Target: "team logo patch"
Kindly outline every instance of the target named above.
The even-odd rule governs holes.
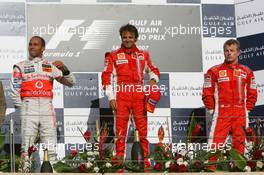
[[[116,61],[116,65],[125,64],[129,63],[128,62],[128,60],[124,59],[122,60],[118,60]]]
[[[222,78],[218,78],[218,82],[220,83],[221,82],[230,81],[229,77],[220,77]]]
[[[34,67],[31,68],[25,68],[24,71],[25,74],[30,73],[36,72],[35,71]]]
[[[42,64],[42,70],[45,72],[52,72],[52,68],[50,64]]]
[[[227,75],[227,71],[225,70],[220,70],[219,73],[219,77],[226,77]]]
[[[45,72],[52,72],[52,69],[50,68],[44,68],[43,66],[42,70]]]
[[[42,81],[38,81],[35,83],[35,87],[38,89],[42,89],[43,87],[44,86]]]
[[[133,52],[132,54],[132,58],[135,59],[137,58],[137,52]]]
[[[42,67],[49,68],[51,68],[51,65],[49,64],[42,64]]]
[[[119,53],[118,55],[117,53],[117,58],[120,59],[125,59],[125,53]]]
[[[235,69],[233,73],[233,75],[238,77],[239,75],[240,77],[240,69]]]
[[[237,77],[241,77],[245,79],[246,79],[247,75],[245,71],[244,73],[241,69],[235,69],[233,73],[233,75]]]

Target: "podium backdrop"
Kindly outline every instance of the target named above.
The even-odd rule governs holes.
[[[209,67],[223,62],[224,58],[222,46],[227,39],[236,38],[241,42],[241,51],[240,62],[254,70],[259,93],[257,106],[249,115],[254,116],[262,116],[261,128],[264,124],[264,37],[264,4],[263,0],[248,1],[244,0],[224,0],[220,2],[215,0],[73,0],[15,0],[11,2],[0,1],[0,77],[3,82],[8,106],[6,120],[2,130],[8,134],[9,116],[15,117],[16,143],[20,143],[20,118],[14,109],[10,96],[10,86],[9,81],[12,70],[12,65],[27,58],[27,44],[32,35],[41,35],[46,41],[46,48],[45,57],[51,60],[62,60],[74,73],[77,79],[77,84],[72,88],[64,87],[55,82],[54,87],[54,105],[56,109],[59,142],[64,149],[60,150],[59,156],[64,157],[68,145],[77,143],[82,145],[85,141],[76,127],[80,127],[84,132],[87,128],[94,133],[95,129],[95,121],[99,119],[103,122],[108,121],[112,127],[114,119],[108,107],[108,102],[103,93],[100,79],[104,61],[104,53],[120,47],[119,26],[128,23],[134,24],[138,29],[140,34],[138,44],[140,48],[148,50],[153,61],[161,70],[161,80],[159,84],[162,90],[162,97],[154,114],[149,114],[148,126],[149,140],[152,144],[158,142],[157,134],[158,128],[162,125],[165,129],[165,142],[184,142],[189,121],[192,111],[198,108],[204,109],[201,99],[201,93],[203,82],[203,75]],[[250,119],[250,125],[254,125],[254,120]]]

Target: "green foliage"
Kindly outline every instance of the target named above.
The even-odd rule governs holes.
[[[68,172],[75,172],[73,171],[77,168],[72,167],[66,163],[64,163],[60,161],[58,162],[57,163],[53,165],[54,170],[59,173]]]
[[[243,171],[243,170],[247,164],[246,159],[235,150],[233,149],[231,149],[230,152],[230,156],[235,163],[236,167],[240,170]]]

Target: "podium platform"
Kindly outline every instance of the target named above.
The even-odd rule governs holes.
[[[167,172],[163,173],[104,173],[104,175],[112,175],[121,174],[138,175],[158,175],[175,174],[180,174],[197,175],[210,175],[214,174],[219,175],[219,174],[224,175],[241,175],[239,174],[246,175],[263,175],[263,172],[234,172],[224,173],[219,171],[219,172],[201,173],[197,172],[199,173],[165,173]],[[29,175],[36,175],[51,174],[64,174],[62,173],[27,173]],[[100,175],[103,173],[86,173],[84,174],[91,175]],[[65,173],[68,175],[75,175],[80,173]],[[25,174],[25,173],[16,173],[16,175],[20,175]],[[9,174],[11,173],[0,173],[2,175]]]

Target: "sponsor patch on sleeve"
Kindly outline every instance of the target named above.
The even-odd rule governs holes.
[[[35,71],[34,67],[31,68],[25,68],[24,71],[25,74],[30,73],[36,72]]]
[[[52,72],[52,68],[50,64],[42,64],[42,70],[45,72]]]
[[[19,72],[13,72],[13,77],[18,78],[22,78],[22,74]]]
[[[204,86],[202,87],[207,88],[213,87],[212,86],[211,76],[207,74],[205,74],[204,77]]]
[[[14,83],[13,86],[13,88],[18,89],[16,88],[21,88],[21,84],[18,84]]]

